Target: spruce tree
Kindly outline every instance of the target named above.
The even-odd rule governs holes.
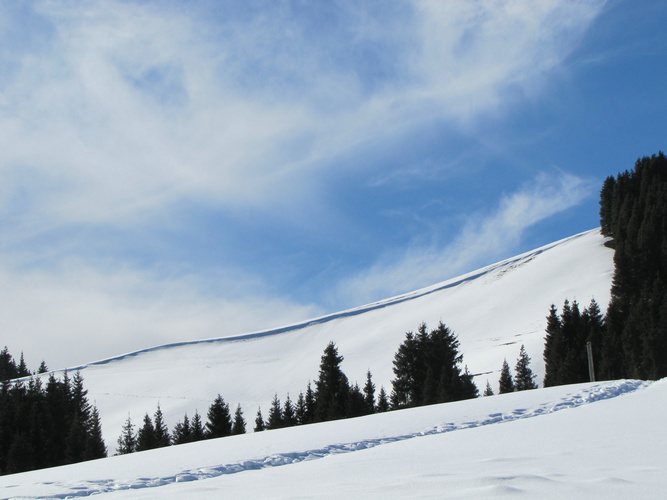
[[[334,342],[330,342],[325,349],[321,359],[319,375],[316,385],[316,400],[315,419],[318,421],[332,420],[345,417],[349,390],[348,379],[339,367],[344,358],[340,355]]]
[[[289,394],[287,394],[287,397],[283,407],[282,418],[282,425],[285,427],[289,427],[297,425],[297,419],[294,406],[291,401]]]
[[[388,411],[390,407],[387,395],[385,390],[382,385],[378,394],[377,403],[375,410],[378,413],[382,413]]]
[[[516,375],[515,380],[515,387],[517,391],[520,391],[532,389],[536,389],[537,385],[534,380],[536,378],[529,366],[531,361],[525,350],[525,346],[522,344],[520,351],[519,357],[516,364],[515,371]]]
[[[365,414],[370,414],[374,413],[375,409],[375,385],[372,381],[372,377],[369,369],[367,373],[366,383],[364,387]]]
[[[485,390],[483,394],[483,396],[493,396],[494,394],[494,393],[492,389],[488,380],[487,381],[487,382]]]
[[[141,428],[139,429],[137,434],[136,451],[143,451],[155,448],[156,441],[155,436],[155,429],[152,421],[147,412],[144,417],[143,424]]]
[[[351,417],[355,417],[367,414],[366,404],[365,397],[359,386],[355,382],[355,385],[350,388],[348,395],[348,401],[344,417],[347,418]]]
[[[239,403],[236,410],[232,430],[232,435],[237,435],[246,433],[246,422],[243,416],[243,412]]]
[[[499,381],[499,394],[514,392],[515,388],[510,369],[509,365],[505,359],[502,366],[501,373]]]
[[[231,435],[233,423],[229,407],[220,394],[218,395],[210,407],[207,414],[208,420],[206,424],[206,437],[213,438],[223,437]]]
[[[154,416],[155,444],[155,448],[165,447],[171,445],[171,439],[168,428],[164,420],[164,419],[159,402]]]
[[[212,437],[205,428],[200,415],[196,410],[191,421],[190,428],[190,438],[192,442],[198,441]],[[226,436],[231,434],[231,428],[230,433],[224,435]]]
[[[107,448],[103,438],[100,418],[98,410],[94,405],[91,412],[90,427],[88,436],[86,442],[84,456],[84,460],[89,460],[103,458],[107,456]]]
[[[276,429],[280,428],[284,426],[283,418],[283,414],[280,401],[276,393],[274,396],[269,414],[268,421],[266,427],[268,429]]]
[[[118,445],[116,453],[118,455],[127,454],[135,452],[137,443],[136,438],[134,431],[134,426],[131,421],[131,418],[128,414],[128,418],[123,426],[121,434],[117,441]]]
[[[258,407],[258,409],[255,420],[254,432],[260,432],[265,430],[266,428],[266,424],[263,418],[260,407]]]
[[[302,391],[301,393],[300,391],[297,401],[295,409],[295,414],[297,425],[303,425],[308,423],[307,415],[307,411],[306,400]]]
[[[186,412],[182,421],[177,422],[174,428],[172,435],[172,440],[173,444],[182,444],[192,442],[191,428],[190,421]]]

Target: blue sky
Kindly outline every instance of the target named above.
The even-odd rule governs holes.
[[[633,167],[636,158],[666,150],[667,5],[661,1],[412,1],[391,2],[129,2],[5,2],[0,5],[0,340],[35,366],[44,358],[54,368],[85,362],[156,344],[239,333],[278,326],[420,288],[597,226],[599,191],[603,178]]]

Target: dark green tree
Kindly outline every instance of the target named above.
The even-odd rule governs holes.
[[[164,420],[164,417],[160,407],[159,402],[153,419],[154,423],[155,439],[155,448],[165,447],[171,445],[171,437],[167,426]]]
[[[320,421],[333,420],[345,417],[349,391],[348,381],[340,366],[344,358],[340,355],[334,342],[330,342],[325,349],[321,359],[318,381],[316,381],[316,395],[315,420]]]
[[[297,425],[297,419],[295,409],[288,393],[286,400],[283,406],[282,417],[282,425],[285,427],[289,427]]]
[[[138,430],[137,435],[136,451],[143,451],[152,449],[156,447],[155,430],[153,423],[147,412],[144,417],[143,423],[142,427]]]
[[[387,412],[390,407],[388,398],[383,386],[382,385],[378,394],[377,403],[375,409],[376,412],[379,413]]]
[[[265,430],[266,428],[266,424],[263,418],[260,407],[258,407],[258,409],[255,420],[254,432],[260,432]]]
[[[509,365],[505,359],[502,366],[501,373],[499,381],[499,394],[509,393],[515,391],[515,387]]]
[[[266,427],[268,429],[276,429],[284,427],[283,413],[280,401],[276,393],[272,402]]]
[[[246,434],[246,422],[243,416],[243,412],[239,403],[235,412],[233,425],[232,430],[232,435]]]
[[[190,420],[186,412],[182,421],[177,422],[172,433],[172,443],[176,445],[181,444],[192,442],[191,427]]]
[[[367,371],[366,383],[364,386],[365,414],[371,414],[375,412],[375,385],[372,381],[372,376],[370,370]]]
[[[190,438],[192,442],[200,441],[212,437],[205,428],[200,415],[196,410],[190,424]]]
[[[134,425],[131,421],[131,418],[128,414],[128,417],[124,425],[123,424],[122,432],[117,442],[118,443],[116,455],[120,455],[132,453],[136,451],[137,440],[134,431]]]
[[[488,380],[487,381],[487,382],[485,390],[483,394],[483,396],[493,396],[494,394],[494,393],[492,389]]]
[[[538,385],[534,382],[536,377],[529,366],[531,359],[527,354],[524,346],[522,344],[515,368],[515,387],[517,391],[520,391],[532,389],[536,389]]]
[[[229,407],[220,394],[218,395],[210,407],[207,414],[208,420],[206,424],[206,434],[208,438],[214,438],[223,437],[231,435],[233,423]]]

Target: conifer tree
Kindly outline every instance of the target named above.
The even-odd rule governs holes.
[[[315,419],[318,421],[332,420],[345,417],[346,412],[346,407],[348,399],[349,389],[348,381],[340,366],[344,358],[340,355],[334,342],[330,342],[325,349],[321,359],[319,375],[316,385],[316,400]]]
[[[43,359],[38,369],[38,374],[48,373],[48,368],[44,360]]]
[[[501,373],[499,381],[499,394],[514,392],[515,388],[510,369],[509,365],[505,359],[502,366]]]
[[[107,448],[103,438],[100,418],[98,410],[94,405],[91,412],[90,428],[84,451],[84,459],[89,460],[107,457]]]
[[[255,420],[254,432],[260,432],[265,430],[266,428],[266,424],[263,418],[261,411],[261,407],[258,407],[258,409]]]
[[[211,438],[211,436],[204,427],[200,414],[196,411],[191,421],[190,430],[190,438],[192,442],[194,442],[209,438]]]
[[[494,394],[494,393],[492,389],[488,380],[487,381],[487,382],[485,390],[483,394],[483,396],[493,396]]]
[[[280,401],[276,393],[272,402],[272,405],[269,414],[268,421],[266,427],[268,429],[276,429],[280,428],[284,426],[283,418],[283,414]]]
[[[520,351],[519,357],[516,364],[515,371],[516,375],[515,380],[515,389],[518,391],[528,390],[537,388],[537,385],[534,380],[536,378],[529,366],[531,361],[525,350],[525,346],[522,344]]]
[[[246,433],[246,422],[243,416],[243,412],[239,403],[236,410],[232,430],[232,435],[237,435]]]
[[[142,427],[138,431],[137,436],[136,447],[136,451],[143,451],[155,448],[156,441],[155,436],[155,429],[152,421],[147,412],[144,417],[143,423]]]
[[[134,424],[132,424],[130,416],[128,414],[128,418],[123,426],[121,434],[117,441],[118,445],[116,454],[119,455],[132,453],[136,451],[136,447],[137,443],[136,438],[134,431]]]
[[[297,420],[294,407],[291,401],[289,394],[287,394],[287,397],[283,407],[282,418],[282,426],[287,427],[295,426],[297,424]]]
[[[300,392],[297,401],[295,408],[295,414],[297,425],[303,425],[308,423],[306,401],[303,392]]]
[[[371,414],[375,412],[375,385],[372,381],[372,377],[369,369],[367,373],[366,383],[364,387],[364,391],[365,411],[366,414]]]
[[[207,414],[208,420],[206,424],[206,433],[207,437],[212,438],[223,437],[231,435],[233,423],[229,407],[220,394],[218,395],[210,407]]]
[[[165,447],[171,445],[171,439],[168,428],[164,420],[163,414],[160,407],[159,402],[154,416],[155,444],[155,448]]]
[[[366,408],[366,404],[364,395],[356,382],[355,385],[350,388],[348,394],[348,401],[344,415],[344,418],[355,417],[367,414]]]
[[[387,395],[382,385],[378,394],[377,403],[375,410],[378,413],[382,413],[388,411],[390,407]]]
[[[182,421],[177,422],[174,428],[172,435],[172,440],[173,444],[182,444],[192,442],[191,429],[190,421],[186,412]]]

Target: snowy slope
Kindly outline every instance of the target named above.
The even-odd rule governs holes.
[[[536,498],[663,498],[666,485],[667,436],[663,431],[663,416],[667,410],[667,379],[658,382],[620,381],[557,387],[386,413],[371,416],[218,439],[21,474],[0,477],[0,498],[66,498],[102,494],[104,499],[147,498],[489,498],[505,497]]]
[[[276,392],[283,402],[288,392],[294,400],[308,382],[317,376],[321,353],[329,341],[335,341],[345,359],[342,366],[351,381],[364,382],[366,371],[370,369],[378,389],[383,385],[389,392],[393,356],[408,330],[416,330],[422,321],[433,327],[441,320],[458,335],[465,361],[482,391],[487,379],[497,388],[498,373],[505,357],[513,366],[523,342],[533,360],[532,367],[541,382],[544,371],[542,360],[543,340],[549,306],[553,303],[560,307],[566,298],[579,301],[585,307],[593,296],[604,310],[609,298],[613,266],[613,252],[604,246],[604,239],[597,230],[584,233],[423,290],[284,328],[234,337],[162,346],[105,360],[80,367],[90,399],[100,409],[105,437],[111,454],[115,451],[117,438],[128,413],[137,424],[146,412],[152,415],[159,403],[170,428],[187,412],[191,417],[196,409],[204,416],[215,396],[220,392],[233,409],[240,402],[248,422],[252,422],[259,404],[267,416],[270,402]]]

